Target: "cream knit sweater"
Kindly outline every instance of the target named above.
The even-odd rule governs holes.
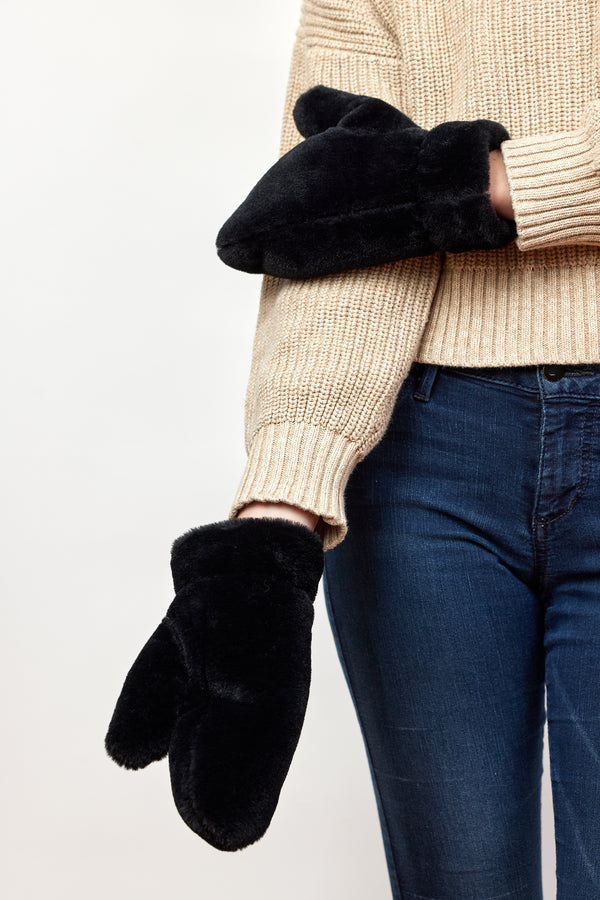
[[[351,471],[384,436],[399,388],[414,361],[460,366],[502,366],[549,363],[600,363],[600,9],[597,0],[304,0],[292,58],[283,122],[281,155],[301,140],[290,114],[295,100],[305,89],[318,83],[385,99],[427,130],[444,121],[486,118],[502,123],[512,138],[501,145],[519,237],[500,250],[434,254],[302,281],[263,277],[245,411],[247,465],[228,517],[253,500],[285,502],[317,513],[326,551],[341,541],[347,530],[343,493]]]

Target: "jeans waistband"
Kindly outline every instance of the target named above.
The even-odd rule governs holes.
[[[568,364],[548,364],[493,367],[473,367],[440,365],[414,362],[410,372],[416,379],[416,384],[424,387],[431,386],[440,372],[452,376],[473,378],[505,385],[528,392],[549,396],[582,396],[600,399],[600,363]]]

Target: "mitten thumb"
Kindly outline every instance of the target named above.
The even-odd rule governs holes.
[[[113,713],[105,739],[105,748],[109,756],[118,764],[128,769],[139,769],[166,756],[180,703],[184,693],[186,682],[186,670],[170,629],[163,620],[140,652],[127,675]]]
[[[399,130],[416,125],[408,116],[390,104],[378,98],[355,94],[321,85],[317,85],[298,96],[293,111],[294,121],[299,132],[306,138],[324,131],[333,126],[381,132]]]

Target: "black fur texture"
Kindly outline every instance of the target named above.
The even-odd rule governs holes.
[[[489,194],[489,153],[510,137],[503,125],[484,119],[467,122],[445,122],[428,131],[417,126],[406,114],[379,99],[318,85],[301,94],[294,107],[295,124],[305,139],[285,154],[266,173],[220,230],[216,240],[218,256],[228,265],[239,270],[291,278],[307,278],[429,254],[439,249],[454,252],[502,247],[513,241],[517,234],[515,221],[497,216]]]
[[[171,568],[176,595],[165,616],[136,659],[125,680],[105,738],[106,751],[118,764],[136,770],[168,754],[171,786],[176,807],[187,825],[215,848],[228,851],[239,850],[262,837],[270,823],[301,732],[309,694],[311,667],[311,634],[315,598],[325,559],[320,535],[301,524],[282,519],[241,518],[193,528],[175,540],[172,547]]]

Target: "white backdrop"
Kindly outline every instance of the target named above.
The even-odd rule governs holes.
[[[120,769],[104,754],[103,739],[124,675],[172,599],[169,560],[171,540],[191,526],[225,518],[244,468],[243,411],[261,277],[238,273],[219,262],[213,245],[218,229],[277,156],[282,107],[300,0],[206,2],[186,0],[0,0],[0,210],[2,327],[0,331],[3,638],[0,661],[2,692],[2,895],[13,900],[148,900],[243,897],[247,900],[385,900],[391,896],[365,752],[327,621],[321,588],[316,601],[311,697],[302,736],[271,827],[261,841],[238,853],[217,852],[185,826],[172,802],[166,759],[136,773]],[[554,896],[554,852],[547,751],[544,762],[544,848],[546,895]]]

